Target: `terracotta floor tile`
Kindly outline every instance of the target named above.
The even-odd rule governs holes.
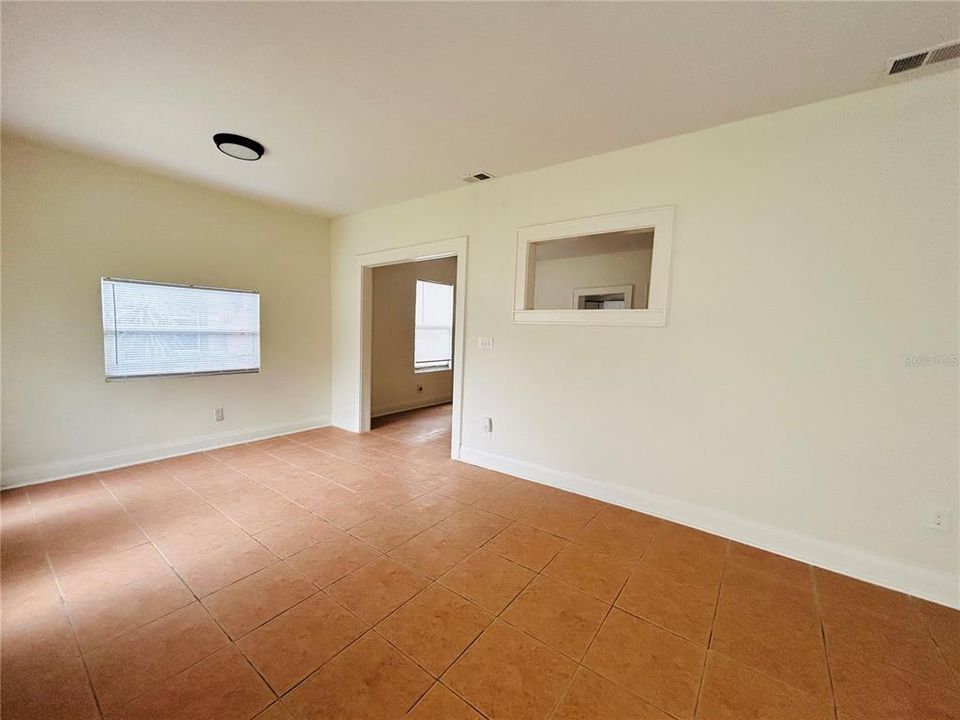
[[[667,575],[678,582],[690,585],[697,585],[706,589],[716,590],[722,577],[727,551],[727,541],[689,528],[682,529],[671,523],[665,523],[663,530],[651,542],[640,562],[641,567],[656,570]]]
[[[272,491],[261,486],[256,490],[245,489],[231,492],[208,499],[208,502],[248,533],[253,534],[287,521],[309,517],[309,512]]]
[[[534,574],[525,568],[511,561],[482,549],[477,551],[459,563],[437,581],[494,614],[500,613],[520,592],[533,579]]]
[[[562,495],[558,493],[522,515],[520,519],[522,523],[560,537],[572,540],[603,508],[603,503],[592,499],[567,493]]]
[[[382,557],[347,575],[327,588],[326,592],[349,610],[371,625],[378,622],[406,602],[429,584],[430,580],[390,558]]]
[[[537,572],[543,569],[567,544],[563,539],[537,529],[520,524],[513,524],[500,533],[484,546],[485,550],[495,553]]]
[[[59,718],[74,720],[97,720],[100,716],[81,657],[77,656],[54,660],[50,662],[32,664],[28,672],[19,672],[9,668],[4,657],[3,670],[0,674],[0,693],[4,718],[10,720],[43,720]]]
[[[960,717],[960,694],[930,683],[921,677],[879,661],[875,658],[866,659],[856,650],[836,645],[829,650],[830,669],[836,698],[837,715],[840,720],[942,720],[955,720]]]
[[[724,572],[720,595],[721,604],[735,604],[740,605],[754,612],[770,615],[799,626],[803,626],[818,621],[819,615],[814,594],[801,591],[795,587],[780,582],[768,575],[754,572],[731,564]]]
[[[719,587],[713,588],[676,582],[673,578],[658,570],[645,568],[641,565],[628,580],[616,602],[617,607],[705,647],[709,640],[716,607]]]
[[[317,588],[298,573],[283,563],[279,562],[204,597],[203,602],[211,614],[232,639],[238,638],[317,592]]]
[[[209,720],[213,718],[251,718],[273,701],[276,697],[234,646],[230,645],[171,678],[115,713],[108,716],[108,720]]]
[[[222,547],[202,554],[200,558],[181,564],[175,563],[174,567],[183,579],[198,597],[203,597],[258,571],[278,561],[276,557],[256,541],[248,537],[240,542]]]
[[[0,493],[2,715],[11,719],[98,718],[94,686],[108,718],[210,718],[411,720],[550,717],[554,720],[690,720],[699,687],[698,720],[827,720],[857,720],[960,720],[960,613],[674,523],[450,459],[450,405],[379,418],[372,433],[359,435],[331,427]]]
[[[624,586],[634,564],[629,561],[602,553],[585,546],[571,544],[559,552],[557,556],[543,569],[543,573],[571,585],[584,592],[605,602],[612,603]]]
[[[947,663],[960,675],[960,611],[930,602],[915,600],[924,622],[934,639]]]
[[[517,520],[548,497],[547,489],[543,486],[518,480],[492,492],[476,501],[473,506],[512,520]]]
[[[380,556],[379,552],[370,546],[343,532],[338,531],[336,535],[287,558],[285,562],[309,580],[321,588],[326,587],[365,564]]]
[[[207,498],[213,498],[237,491],[246,492],[255,491],[261,488],[257,483],[234,468],[220,464],[215,466],[205,466],[186,470],[174,471],[173,475],[181,482],[202,497]]]
[[[456,695],[440,683],[435,683],[408,714],[404,716],[404,720],[483,720],[482,716]]]
[[[745,606],[721,602],[714,626],[711,649],[782,682],[813,696],[829,698],[831,693],[826,651],[819,622],[814,617],[806,624],[799,624],[791,620],[753,611]]]
[[[438,486],[436,491],[465,504],[471,504],[494,491],[491,486],[480,481],[453,475],[444,477],[442,484]]]
[[[530,634],[549,646],[579,661],[583,656],[607,614],[609,605],[558,581],[545,576],[539,576],[530,583],[501,615],[502,619]]]
[[[473,552],[473,548],[467,547],[451,537],[439,527],[435,526],[414,537],[408,541],[391,550],[388,555],[396,559],[416,571],[432,579],[437,579]]]
[[[455,593],[435,583],[415,597],[377,626],[377,631],[433,675],[439,677],[463,651],[493,620],[493,616]]]
[[[85,656],[90,678],[102,708],[109,713],[227,644],[228,639],[199,603],[193,603],[104,645]]]
[[[147,543],[115,554],[94,554],[87,558],[78,558],[63,564],[54,562],[54,569],[64,598],[68,601],[78,601],[87,596],[96,595],[160,575],[172,575],[169,565],[151,544]]]
[[[626,691],[609,681],[581,666],[551,720],[673,720],[670,716]]]
[[[278,701],[262,712],[255,716],[253,720],[294,720],[293,716],[290,713],[283,705],[281,701]]]
[[[435,528],[445,533],[452,542],[464,547],[474,548],[479,547],[490,540],[509,525],[510,521],[497,515],[468,506],[437,524]]]
[[[697,720],[743,720],[747,718],[758,718],[774,720],[831,720],[833,716],[832,707],[823,701],[807,695],[794,688],[779,682],[723,656],[711,651],[708,658],[697,716]]]
[[[787,584],[793,585],[805,591],[809,590],[812,585],[813,571],[809,565],[772,553],[735,542],[731,542],[727,558],[728,563],[741,566],[747,569],[769,575]]]
[[[624,510],[615,511],[608,508],[603,510],[586,525],[575,537],[575,543],[588,546],[607,554],[633,561],[639,560],[649,544],[660,528],[661,521],[653,517]]]
[[[277,693],[283,693],[339,652],[363,633],[365,629],[363,624],[322,593],[318,594],[288,610],[237,641],[237,645]]]
[[[286,558],[337,534],[337,530],[333,525],[314,515],[309,514],[271,527],[256,534],[255,539],[279,557]]]
[[[142,626],[195,601],[195,597],[173,572],[149,576],[143,580],[100,593],[86,596],[82,599],[68,605],[74,628],[81,646],[87,652],[98,645]]]
[[[897,617],[897,622],[855,607],[842,608],[838,607],[823,615],[822,622],[828,646],[831,650],[837,645],[843,645],[858,652],[866,659],[873,658],[920,676],[934,683],[960,691],[960,681],[947,663],[919,613],[913,616]]]
[[[75,656],[80,653],[76,637],[66,612],[61,604],[33,606],[28,611],[21,613],[13,620],[9,619],[6,606],[2,620],[2,654],[0,658],[7,667],[14,665],[20,666],[31,665],[36,661],[50,662]]]
[[[706,653],[705,649],[680,637],[614,608],[606,619],[583,661],[585,666],[661,709],[683,720],[689,720],[693,715]]]
[[[835,608],[843,609],[852,605],[885,617],[894,621],[899,617],[908,616],[917,611],[909,596],[849,577],[830,572],[819,568],[814,568],[814,576],[821,605],[826,613]]]
[[[531,637],[503,622],[497,621],[459,658],[443,677],[443,682],[491,719],[528,720],[546,718],[565,690],[577,667],[575,662]]]
[[[414,511],[400,507],[366,521],[350,529],[350,534],[384,552],[388,551],[407,541],[434,524],[430,519]]]
[[[368,633],[312,675],[284,698],[284,704],[298,720],[345,720],[349,718],[374,718],[385,720],[402,717],[430,687],[432,678],[376,634]]]

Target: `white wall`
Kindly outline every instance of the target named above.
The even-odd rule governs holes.
[[[165,178],[4,135],[2,150],[2,461],[4,486],[52,478],[329,422],[329,222],[324,219]],[[261,291],[262,372],[258,374],[105,382],[99,283],[101,275]],[[224,407],[225,421],[214,423],[214,407]]]
[[[652,255],[652,242],[648,247],[638,250],[548,259],[536,260],[534,271],[534,309],[573,309],[573,293],[576,288],[634,285],[631,307],[635,309],[647,308],[647,304]]]
[[[452,285],[456,284],[457,262],[455,257],[383,266],[373,269],[371,416],[451,401],[453,374],[451,370],[423,372],[414,372],[414,341],[416,290],[416,281],[420,279]],[[417,392],[417,386],[424,388],[422,392]]]
[[[357,335],[354,254],[469,234],[464,379],[464,456],[647,509],[882,583],[957,603],[958,375],[956,366],[911,367],[905,355],[958,353],[958,116],[958,74],[953,71],[336,219],[333,223],[333,412],[335,425],[356,428]],[[511,321],[517,227],[559,220],[671,204],[677,206],[668,327],[561,327],[514,325]],[[923,526],[934,507],[954,511],[952,531],[939,533]],[[478,419],[487,414],[495,420],[492,438],[481,434]],[[494,351],[478,351],[475,337],[494,336]],[[605,358],[604,372],[584,372],[599,354]]]

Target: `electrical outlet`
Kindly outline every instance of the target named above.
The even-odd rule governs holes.
[[[935,510],[929,516],[926,525],[928,528],[941,531],[946,531],[950,529],[951,512],[944,510]]]
[[[223,408],[215,408],[215,421],[220,422],[224,420],[224,412]]]
[[[488,417],[482,417],[481,420],[481,428],[483,432],[488,434],[492,434],[493,429],[492,422],[492,418]]]

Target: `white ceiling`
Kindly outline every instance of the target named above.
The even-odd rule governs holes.
[[[15,131],[232,190],[336,216],[461,185],[459,177],[482,168],[502,176],[877,86],[886,58],[960,37],[960,3],[883,2],[769,3],[705,2],[645,3],[200,3],[4,2],[2,8],[2,121]],[[217,152],[210,138],[217,131],[244,133],[265,143],[269,153],[258,163],[236,162]]]

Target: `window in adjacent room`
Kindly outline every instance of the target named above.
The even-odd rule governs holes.
[[[452,369],[452,350],[454,307],[454,285],[418,280],[416,285],[414,356],[414,371],[447,370]]]
[[[260,372],[260,339],[259,294],[255,292],[104,278],[101,282],[102,311],[106,376],[108,380],[136,378]]]

